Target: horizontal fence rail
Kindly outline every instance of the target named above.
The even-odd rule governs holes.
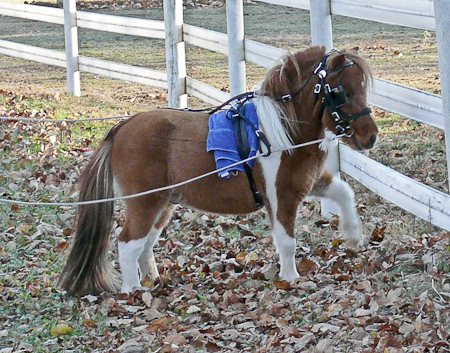
[[[100,59],[96,59],[88,57],[80,56],[79,59],[79,67],[80,71],[131,82],[155,87],[165,89],[167,89],[167,74],[162,71],[155,70],[117,63]]]
[[[374,78],[374,86],[372,91],[368,98],[370,103],[381,108],[438,128],[444,129],[444,122],[442,100],[441,96],[424,91],[416,89],[396,83],[378,78]]]
[[[49,7],[15,3],[7,2],[0,1],[0,14],[2,15],[16,17],[33,20],[46,22],[64,25],[64,11],[61,9],[57,9]]]
[[[120,16],[93,13],[78,11],[77,14],[77,26],[81,28],[124,34],[129,35],[139,36],[160,39],[165,39],[165,27],[164,22],[160,21]]]
[[[215,105],[219,105],[226,101],[230,98],[230,94],[200,81],[187,76],[187,84],[186,82],[187,89],[187,93],[204,101],[210,104]]]
[[[405,26],[415,28],[431,30],[435,30],[433,0],[398,0],[394,1],[390,0],[331,0],[331,13],[334,15],[340,15],[368,20],[395,25]]]
[[[195,26],[184,24],[183,29],[184,39],[186,43],[194,45],[201,48],[206,49],[228,55],[228,36],[225,34]]]
[[[42,63],[62,67],[66,67],[66,57],[65,53],[60,51],[23,44],[13,42],[4,40],[0,40],[0,54],[2,54]]]
[[[450,230],[450,199],[449,195],[418,182],[364,155],[353,150],[346,146],[340,145],[340,166],[342,171],[351,176],[377,194],[389,201],[433,224],[445,229]]]
[[[268,3],[273,5],[277,5],[290,7],[308,10],[310,9],[310,1],[308,0],[258,0],[259,2],[263,2]]]
[[[432,0],[400,0],[396,1],[386,0],[331,0],[331,15],[339,15],[395,25],[405,26],[415,28],[431,30],[435,30],[434,9]],[[310,0],[258,0],[262,2],[307,10],[310,9]]]
[[[340,169],[386,199],[408,211],[440,227],[450,230],[450,196],[415,181],[345,146],[340,145]],[[398,0],[394,3],[390,0],[330,0],[330,13],[397,25],[433,30],[435,26],[433,0]],[[382,79],[375,78],[372,92],[369,97],[369,103],[381,108],[444,130],[443,97]],[[134,18],[76,11],[76,27],[160,39],[164,39],[167,32],[163,21]],[[84,72],[151,86],[168,90],[168,76],[166,72],[82,56],[78,56],[78,70]],[[36,47],[4,40],[0,40],[0,53],[55,66],[66,67],[66,57],[64,52]],[[228,55],[229,35],[183,23],[182,34],[185,43],[216,52]],[[60,9],[4,2],[0,1],[0,13],[4,15],[59,24],[64,24],[64,11]],[[271,67],[288,51],[244,38],[245,60],[264,67]],[[213,105],[217,105],[229,99],[230,94],[187,76],[185,83],[186,93]],[[263,2],[309,10],[310,0],[260,0]]]
[[[288,53],[288,51],[281,49],[268,45],[251,40],[245,39],[245,56],[246,60],[258,65],[269,68],[273,66],[282,56]]]

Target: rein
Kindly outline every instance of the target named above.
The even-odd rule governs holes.
[[[0,198],[0,203],[13,204],[29,206],[76,206],[87,205],[110,202],[135,198],[159,192],[173,189],[218,173],[219,172],[225,170],[230,167],[236,166],[261,157],[261,153],[237,162],[225,167],[211,171],[184,181],[174,184],[162,187],[133,194],[115,197],[100,199],[83,201],[67,202],[51,202],[29,201],[25,201],[5,199]],[[331,141],[343,137],[339,135],[306,142],[290,147],[289,149],[296,149],[317,144],[324,144],[325,148]],[[280,153],[288,149],[273,150],[272,153]]]

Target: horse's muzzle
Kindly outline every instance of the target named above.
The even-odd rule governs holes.
[[[377,133],[373,133],[366,138],[361,138],[356,135],[358,134],[354,134],[349,138],[348,143],[357,150],[368,150],[374,147],[378,139],[378,135]]]

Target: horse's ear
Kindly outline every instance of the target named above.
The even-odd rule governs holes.
[[[332,70],[340,66],[344,65],[346,61],[346,57],[345,53],[341,53],[330,57],[330,60],[328,68]]]
[[[360,48],[357,46],[354,47],[349,50],[352,51],[356,53],[357,55],[358,53]]]

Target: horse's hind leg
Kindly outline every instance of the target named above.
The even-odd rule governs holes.
[[[346,245],[356,250],[358,249],[362,242],[363,238],[361,234],[360,220],[355,206],[354,197],[354,193],[350,186],[344,181],[332,176],[328,171],[325,171],[321,178],[316,183],[310,193],[311,196],[316,196],[328,198],[335,202],[339,206],[340,212],[340,228],[346,240]]]
[[[158,271],[154,257],[153,248],[157,241],[160,235],[164,229],[170,221],[173,213],[177,205],[169,205],[163,212],[159,217],[157,221],[151,228],[146,238],[144,249],[140,256],[138,261],[139,263],[141,278],[142,279],[150,275],[151,280],[154,280],[159,277]]]
[[[119,261],[122,273],[122,285],[121,292],[126,293],[131,292],[134,287],[140,287],[140,281],[138,260],[146,248],[147,238],[154,224],[158,219],[160,214],[166,203],[162,198],[141,197],[127,201],[126,208],[126,221],[123,229],[119,237],[118,247],[119,253]]]

